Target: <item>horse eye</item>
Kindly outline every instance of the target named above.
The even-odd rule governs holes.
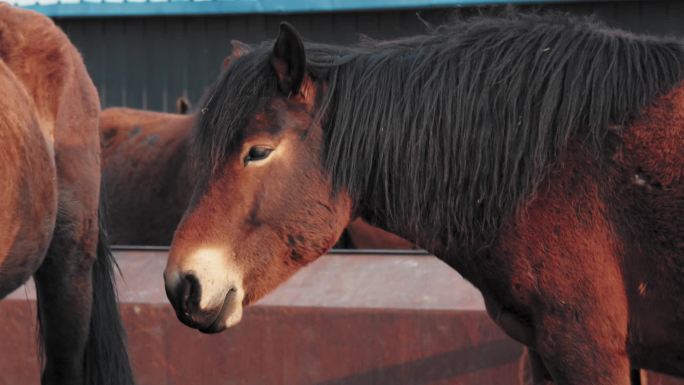
[[[266,147],[255,146],[250,149],[249,152],[245,158],[244,163],[246,164],[251,161],[255,161],[262,160],[269,156],[273,149]]]

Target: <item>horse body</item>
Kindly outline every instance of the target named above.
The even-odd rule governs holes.
[[[23,283],[35,272],[42,262],[54,230],[57,202],[56,180],[52,146],[40,128],[33,104],[23,87],[3,61],[0,61],[0,110],[5,111],[0,118],[0,146],[3,150],[0,156],[0,178],[3,182],[3,188],[0,192],[0,273],[0,298],[4,297]],[[33,173],[38,174],[32,178],[24,177]]]
[[[43,384],[64,384],[105,383],[130,384],[132,380],[112,280],[112,263],[98,222],[100,174],[98,122],[99,104],[97,94],[79,54],[67,38],[47,17],[0,3],[0,57],[5,68],[12,72],[25,96],[23,106],[9,105],[13,110],[3,109],[5,118],[28,108],[26,123],[33,125],[32,131],[40,130],[42,138],[35,139],[30,153],[22,154],[32,169],[28,169],[19,162],[20,180],[15,173],[13,182],[23,188],[30,187],[24,205],[32,205],[33,209],[21,209],[12,214],[20,215],[1,225],[15,226],[43,214],[42,225],[30,230],[39,234],[34,255],[26,257],[32,267],[38,295],[38,315],[46,359],[42,379]],[[47,250],[39,250],[46,239],[50,241]],[[43,188],[32,192],[32,184]],[[54,231],[46,235],[53,223]]]
[[[513,14],[495,18],[473,18],[421,36],[387,42],[368,42],[355,47],[305,45],[291,26],[283,23],[274,45],[260,47],[232,63],[205,103],[193,143],[199,162],[197,187],[174,238],[165,274],[167,294],[181,321],[204,332],[217,332],[238,322],[245,307],[331,247],[349,221],[358,217],[418,244],[448,263],[482,291],[490,315],[508,334],[529,347],[537,384],[552,379],[557,385],[629,384],[631,366],[684,375],[682,352],[684,265],[683,103],[684,45],[681,41],[630,35],[581,18]]]
[[[537,351],[547,358],[561,345],[582,357],[591,357],[593,365],[578,371],[572,365],[546,364],[537,375],[538,384],[553,377],[561,383],[582,383],[587,378],[605,378],[605,383],[622,383],[606,374],[606,367],[625,373],[630,364],[622,358],[628,357],[633,366],[684,377],[684,222],[684,124],[684,82],[654,101],[629,126],[612,126],[611,139],[617,146],[607,150],[608,164],[600,164],[581,142],[571,143],[559,157],[523,214],[505,223],[494,246],[484,255],[472,256],[451,254],[447,249],[432,249],[481,290],[491,316],[510,336],[533,349],[531,359],[541,363]]]
[[[146,245],[170,245],[174,230],[186,208],[194,186],[190,164],[187,160],[188,142],[195,116],[152,112],[125,108],[111,108],[103,111],[100,120],[100,129],[103,145],[102,159],[104,192],[108,206],[108,226],[111,242],[115,244]]]
[[[668,102],[684,95],[684,84],[645,111],[642,118],[619,133],[622,146],[612,156],[614,162],[608,167],[600,167],[579,145],[571,146],[554,167],[522,217],[505,225],[495,246],[485,258],[451,258],[453,266],[474,283],[483,293],[490,315],[509,335],[534,349],[531,359],[541,361],[536,352],[546,357],[547,367],[536,377],[539,384],[550,375],[560,383],[583,383],[585,378],[603,378],[604,383],[625,383],[625,376],[610,377],[611,370],[626,374],[629,365],[684,377],[684,305],[684,276],[682,247],[675,244],[683,235],[681,215],[684,209],[683,173],[676,165],[682,162],[674,150],[646,172],[644,166],[658,152],[684,148],[684,122],[681,118],[684,104]],[[580,370],[563,362],[564,356],[552,358],[560,345],[581,357],[591,357],[593,364]],[[667,180],[672,181],[657,188],[652,184]],[[635,152],[633,146],[644,146]]]

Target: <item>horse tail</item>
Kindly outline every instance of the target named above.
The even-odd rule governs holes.
[[[632,367],[630,370],[630,377],[631,385],[642,385],[642,374],[640,369]]]
[[[101,385],[131,385],[135,384],[127,350],[126,335],[119,311],[115,283],[115,266],[118,272],[118,266],[112,255],[105,225],[106,211],[103,192],[101,192],[99,212],[99,231],[97,253],[97,257],[92,270],[92,282],[93,296],[89,335],[84,357],[85,363],[85,383]]]

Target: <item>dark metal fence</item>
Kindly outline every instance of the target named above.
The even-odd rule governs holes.
[[[347,44],[357,40],[360,33],[375,38],[386,38],[415,34],[424,31],[424,25],[416,15],[432,23],[445,22],[455,9],[431,9],[423,11],[410,10],[375,12],[354,12],[289,15],[245,15],[154,17],[80,18],[56,19],[81,51],[93,79],[99,90],[103,106],[125,106],[164,111],[173,111],[176,98],[183,94],[195,103],[206,87],[217,76],[222,60],[228,54],[230,39],[236,39],[252,43],[271,39],[276,35],[279,21],[288,20],[309,40]],[[550,9],[558,9],[578,14],[595,14],[610,24],[638,32],[684,35],[684,2],[675,0],[576,2],[543,6]],[[459,8],[461,13],[486,12],[486,8]]]

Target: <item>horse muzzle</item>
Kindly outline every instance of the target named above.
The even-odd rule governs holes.
[[[242,316],[242,301],[244,297],[244,292],[239,285],[225,282],[225,289],[218,293],[203,293],[203,286],[199,277],[193,272],[164,272],[166,294],[175,311],[176,315],[181,322],[204,333],[217,333],[239,322]]]

